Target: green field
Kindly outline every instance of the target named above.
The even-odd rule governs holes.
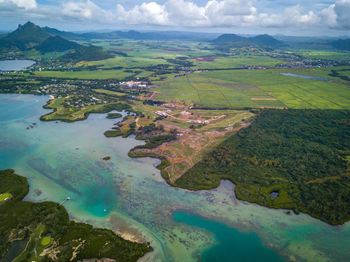
[[[46,246],[50,244],[51,242],[51,237],[50,236],[46,236],[42,238],[40,242],[40,243],[42,246]]]
[[[274,66],[277,64],[281,64],[285,63],[284,61],[266,56],[243,56],[239,57],[217,57],[216,56],[215,61],[211,62],[200,61],[195,63],[197,69],[214,69],[235,68],[239,68],[245,66]]]
[[[6,200],[10,199],[11,197],[12,199],[12,194],[10,193],[2,193],[4,194],[0,194],[0,203],[5,201]]]
[[[306,57],[323,59],[330,60],[338,60],[336,61],[343,60],[350,60],[350,52],[348,51],[319,51],[311,50],[308,50],[304,51],[296,51],[296,53]]]
[[[116,57],[104,60],[89,62],[82,62],[77,64],[79,67],[80,65],[87,66],[98,66],[102,68],[122,67],[125,68],[134,68],[147,67],[162,64],[169,64],[166,60],[159,58],[155,58],[133,57],[120,57],[118,56]]]
[[[136,73],[130,72],[126,72],[123,70],[92,70],[90,71],[47,71],[35,72],[35,75],[37,75],[41,77],[54,78],[80,79],[115,79],[122,80],[135,74]]]
[[[238,70],[208,71],[174,79],[159,86],[156,90],[160,92],[159,99],[167,101],[192,101],[201,107],[220,108],[242,108],[251,107],[255,108],[266,107],[284,107],[300,109],[350,109],[350,94],[348,86],[337,82],[327,82],[286,76],[279,74],[283,72],[289,72],[308,75],[310,70],[302,71],[269,69],[271,70]],[[314,75],[326,77],[325,69],[313,70]]]

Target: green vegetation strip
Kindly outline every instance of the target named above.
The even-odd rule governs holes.
[[[262,112],[255,122],[249,127],[240,131],[229,138],[207,155],[191,169],[175,182],[176,186],[193,190],[210,189],[217,187],[222,179],[227,179],[236,184],[236,195],[240,199],[274,208],[293,209],[296,213],[303,212],[320,219],[330,224],[342,224],[350,220],[350,176],[348,159],[350,154],[350,110],[274,110],[270,109]],[[277,198],[271,197],[271,193],[279,193]]]
[[[29,191],[29,186],[26,178],[16,175],[13,170],[0,171],[0,194],[9,193],[13,196],[10,200],[0,205],[0,261],[7,254],[11,246],[15,240],[28,240],[26,246],[17,259],[11,258],[11,261],[80,261],[84,259],[101,258],[109,258],[118,261],[136,261],[146,253],[153,249],[147,244],[134,243],[123,239],[110,230],[93,228],[91,225],[70,221],[68,214],[64,207],[56,203],[50,202],[34,203],[21,201]]]

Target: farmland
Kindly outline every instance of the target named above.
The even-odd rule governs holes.
[[[158,98],[168,101],[177,101],[192,102],[196,104],[200,107],[219,108],[253,108],[270,107],[279,108],[284,107],[300,109],[350,109],[350,95],[346,84],[335,82],[324,82],[315,80],[296,78],[281,75],[282,72],[295,72],[295,70],[274,70],[243,70],[221,71],[209,71],[174,79],[159,86],[156,90],[160,92]],[[308,74],[308,71],[297,70],[297,73],[301,73]],[[322,72],[317,75],[325,76]]]

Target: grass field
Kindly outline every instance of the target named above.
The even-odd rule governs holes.
[[[348,51],[320,51],[310,50],[306,50],[304,51],[296,51],[296,53],[306,57],[323,59],[330,60],[350,60],[350,52]]]
[[[251,107],[255,108],[266,107],[285,107],[300,109],[350,109],[350,94],[348,86],[337,82],[328,82],[284,76],[279,73],[284,72],[289,72],[308,75],[312,70],[301,71],[289,70],[274,70],[253,70],[211,71],[194,74],[184,77],[174,79],[159,86],[156,90],[160,92],[158,98],[167,101],[180,101],[193,102],[202,107],[219,108],[242,108]],[[313,70],[313,75],[328,77],[324,69]]]
[[[46,246],[50,244],[51,242],[51,237],[50,236],[46,236],[42,238],[40,243],[42,246]]]
[[[78,79],[115,79],[122,80],[135,74],[132,72],[126,72],[122,70],[93,70],[91,71],[63,71],[65,72],[59,71],[47,71],[35,72],[35,75],[37,75],[41,77],[56,78]]]
[[[198,62],[195,63],[196,67],[200,69],[214,69],[233,68],[237,68],[245,66],[273,66],[277,64],[281,64],[285,63],[284,61],[266,56],[243,56],[241,57],[216,57],[214,62],[206,62],[202,61]]]
[[[2,193],[4,194],[0,194],[0,203],[8,199],[12,198],[12,194],[8,193]]]
[[[116,57],[104,60],[89,62],[81,62],[76,65],[78,66],[82,66],[80,65],[87,66],[98,66],[102,68],[122,67],[125,68],[134,68],[147,67],[162,64],[170,64],[165,60],[160,58],[156,58],[134,57],[122,57],[118,56]]]
[[[121,92],[114,91],[103,89],[93,89],[93,91],[101,94],[104,94],[116,96],[122,96],[126,95],[125,93],[121,93]]]

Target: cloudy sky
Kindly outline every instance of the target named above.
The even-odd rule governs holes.
[[[299,35],[350,35],[350,0],[217,0],[91,0],[0,0],[0,31],[16,29],[18,23],[22,24],[29,20],[42,26],[47,25],[63,30],[75,31],[80,30],[123,29],[187,30],[198,31],[244,33],[263,33]]]

